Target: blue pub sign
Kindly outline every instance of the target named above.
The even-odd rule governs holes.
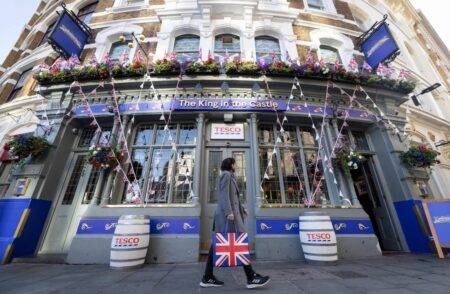
[[[64,9],[55,27],[51,33],[49,37],[49,42],[56,50],[67,58],[73,55],[80,56],[84,48],[90,37],[90,33],[80,21],[73,15],[68,11]]]
[[[400,50],[390,31],[387,23],[383,22],[367,37],[364,40],[361,44],[361,51],[364,53],[367,63],[374,69],[381,63],[394,56]]]

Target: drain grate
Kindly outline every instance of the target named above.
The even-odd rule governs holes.
[[[357,272],[351,271],[333,271],[329,273],[340,278],[344,279],[359,278],[364,278],[369,276],[362,274],[361,274]]]

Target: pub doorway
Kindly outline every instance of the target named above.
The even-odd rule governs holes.
[[[366,159],[361,162],[357,169],[351,171],[351,175],[355,191],[358,199],[363,209],[368,215],[371,221],[382,251],[398,251],[402,250],[388,207],[375,171],[372,159],[370,156],[366,156]]]

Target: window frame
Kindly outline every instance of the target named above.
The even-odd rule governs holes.
[[[174,38],[173,49],[172,51],[176,52],[178,61],[182,61],[179,58],[180,54],[192,55],[193,57],[195,54],[199,54],[200,50],[200,43],[201,39],[199,35],[195,34],[181,34],[183,35],[179,35]],[[183,37],[187,38],[188,37],[194,37],[198,39],[198,47],[196,51],[192,50],[183,50],[181,51],[176,48],[177,44],[177,41]],[[195,58],[192,58],[192,61],[195,61]]]
[[[92,18],[96,11],[96,9],[99,3],[99,1],[98,0],[84,6],[80,9],[79,10],[77,14],[77,17],[86,24],[89,24]],[[89,9],[93,7],[93,11]],[[88,18],[88,21],[86,21],[86,18]]]
[[[238,56],[243,53],[242,52],[243,48],[242,47],[242,39],[240,35],[232,33],[221,33],[215,35],[213,41],[214,39],[213,49],[215,58],[217,54],[217,56],[224,56],[224,54],[228,53],[230,59],[235,58],[233,57]],[[234,50],[230,50],[232,51],[226,49],[218,51],[217,50],[216,46],[218,37],[222,37],[225,36],[230,36],[234,39],[236,37],[239,41],[239,49]]]
[[[342,58],[339,49],[333,46],[325,44],[320,44],[318,49],[319,53],[319,57],[324,60],[327,64],[334,64],[336,60],[333,62],[327,62],[323,57],[322,52],[324,51],[328,51],[335,52],[337,56],[337,61],[338,59],[339,64],[342,64]]]
[[[266,58],[262,56],[258,56],[258,54],[267,55],[271,55],[274,53],[278,59],[278,61],[282,61],[281,43],[279,38],[273,37],[269,35],[259,35],[254,38],[255,46],[255,60],[258,62],[261,57],[265,59],[263,60],[266,60]],[[257,47],[257,43],[258,39],[264,39],[274,41],[277,43],[278,47],[278,52],[258,52]]]
[[[32,72],[33,68],[32,67],[23,71],[22,72],[15,85],[7,99],[6,102],[10,102],[19,97],[20,94],[23,89],[32,76]]]

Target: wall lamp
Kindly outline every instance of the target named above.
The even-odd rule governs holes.
[[[439,141],[436,143],[435,142],[435,147],[438,147],[450,144],[450,141],[441,140]]]
[[[420,106],[421,104],[418,99],[418,95],[419,96],[432,91],[436,89],[442,85],[440,83],[436,83],[424,89],[419,93],[412,96],[411,97],[412,100],[415,106]]]

